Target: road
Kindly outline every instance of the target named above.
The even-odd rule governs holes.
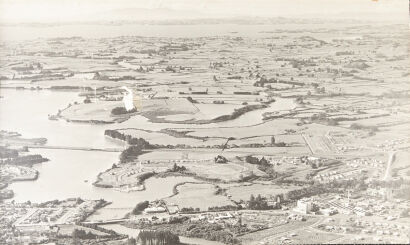
[[[385,181],[389,179],[390,177],[391,179],[391,167],[393,163],[394,162],[396,157],[395,156],[397,152],[397,151],[393,152],[389,152],[389,159],[386,167],[385,174],[382,180]]]

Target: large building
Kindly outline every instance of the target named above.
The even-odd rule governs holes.
[[[311,198],[303,198],[297,201],[297,205],[293,210],[300,213],[306,214],[310,213],[315,210],[316,206],[316,205]]]

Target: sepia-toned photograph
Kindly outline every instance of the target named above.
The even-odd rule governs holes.
[[[0,245],[271,245],[294,244],[410,244],[410,0],[0,0]]]

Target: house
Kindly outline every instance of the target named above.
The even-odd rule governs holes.
[[[146,213],[159,213],[166,212],[166,209],[162,207],[151,207],[147,208],[143,211]]]
[[[174,214],[178,212],[179,211],[179,207],[176,205],[168,205],[167,208],[169,214]]]

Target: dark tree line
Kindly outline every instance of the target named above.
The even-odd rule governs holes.
[[[208,211],[235,211],[239,209],[239,207],[234,205],[227,205],[223,206],[220,206],[208,207]]]
[[[317,195],[325,193],[329,193],[334,192],[338,193],[346,191],[348,189],[350,189],[358,191],[362,191],[368,188],[368,184],[364,183],[364,179],[357,179],[359,180],[340,181],[336,181],[324,184],[316,184],[303,188],[290,191],[285,194],[285,200],[296,200],[300,199],[304,197],[308,197]]]
[[[270,163],[263,157],[260,159],[256,157],[251,156],[247,156],[245,159],[246,162],[251,164],[260,165],[265,165]]]
[[[127,111],[125,107],[116,107],[112,109],[111,112],[112,115],[122,115],[124,114],[137,112],[137,108],[134,107],[134,108],[128,111]]]
[[[85,230],[79,229],[74,229],[72,233],[72,238],[75,239],[95,239],[96,237],[97,236],[89,231],[87,233]]]
[[[141,230],[138,236],[138,240],[141,241],[141,245],[175,245],[180,244],[179,236],[169,231],[157,231]]]
[[[138,156],[142,154],[142,148],[138,146],[131,146],[129,147],[123,151],[121,153],[119,158],[121,163],[131,162],[137,158]]]
[[[148,201],[144,201],[139,203],[134,207],[133,211],[132,209],[132,214],[137,215],[137,214],[141,214],[147,207],[148,209],[149,203]]]
[[[126,142],[131,145],[135,145],[139,146],[143,149],[152,149],[156,148],[156,146],[149,143],[149,142],[142,138],[135,138],[130,135],[127,135],[116,130],[110,130],[108,129],[103,133],[107,136],[109,136],[115,139],[118,139]]]
[[[47,158],[43,158],[40,154],[33,154],[35,155],[19,156],[13,158],[9,158],[4,160],[0,160],[0,163],[8,164],[23,165],[31,165],[36,163],[40,163],[48,161],[48,159]]]

